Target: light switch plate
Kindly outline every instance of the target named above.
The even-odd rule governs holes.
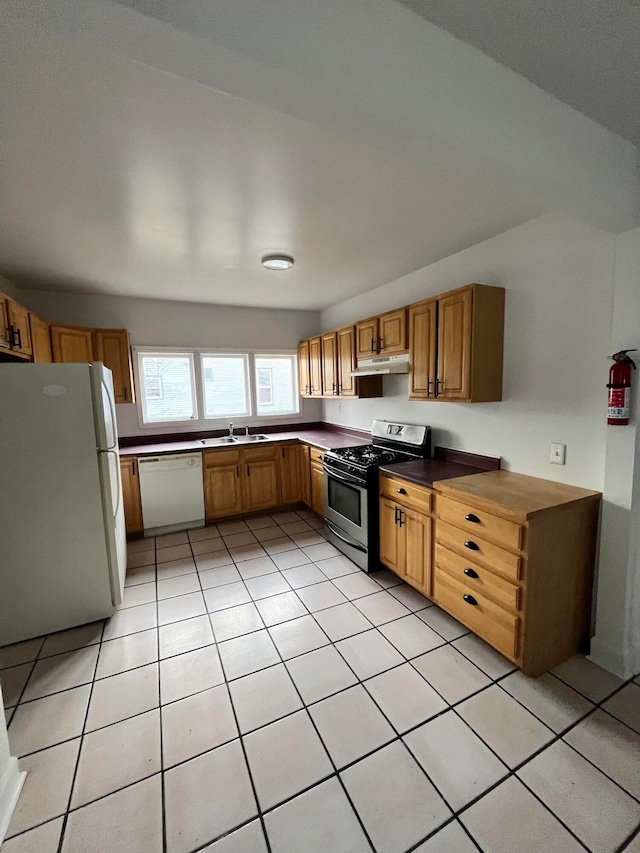
[[[561,443],[551,443],[550,448],[550,456],[549,461],[553,464],[564,465],[566,456],[566,445]]]

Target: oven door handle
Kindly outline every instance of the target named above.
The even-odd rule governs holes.
[[[341,534],[329,520],[326,518],[324,518],[325,523],[329,529],[335,536],[346,544],[363,553],[367,553],[367,550],[362,544],[348,538]]]
[[[362,484],[357,482],[346,476],[339,474],[324,463],[324,470],[327,474],[335,479],[345,483],[354,487],[363,489],[364,487]]]

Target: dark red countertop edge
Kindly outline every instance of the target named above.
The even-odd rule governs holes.
[[[154,444],[172,443],[186,441],[196,441],[200,439],[224,436],[228,434],[228,429],[210,430],[148,435],[123,436],[119,437],[119,448],[125,448],[145,444],[149,445]],[[331,431],[354,436],[361,439],[371,440],[371,433],[365,430],[344,427],[322,422],[305,422],[293,424],[283,424],[249,427],[249,434],[267,434],[289,432],[294,432],[300,430],[314,430]]]
[[[393,464],[380,467],[380,471],[400,478],[417,485],[433,488],[433,483],[441,480],[481,473],[491,470],[496,470],[500,468],[501,461],[500,457],[489,457],[435,446],[433,458]]]

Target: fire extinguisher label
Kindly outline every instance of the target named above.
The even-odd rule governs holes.
[[[630,390],[629,386],[624,388],[611,388],[609,392],[608,418],[614,420],[625,420],[629,418],[629,410]]]

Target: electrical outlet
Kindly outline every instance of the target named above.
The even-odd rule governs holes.
[[[563,465],[565,464],[566,450],[566,445],[561,443],[551,443],[550,448],[550,456],[549,460],[551,464]]]

